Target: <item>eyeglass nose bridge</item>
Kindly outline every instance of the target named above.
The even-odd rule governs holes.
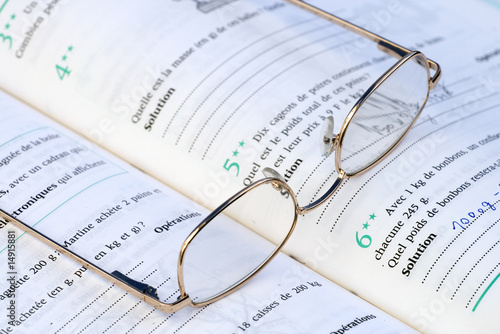
[[[304,215],[312,211],[327,201],[335,192],[339,187],[346,177],[346,173],[342,170],[341,169],[337,177],[337,178],[330,188],[319,198],[315,201],[303,207],[297,207],[297,213],[300,215]]]
[[[329,157],[338,146],[340,138],[339,134],[334,134],[333,130],[334,128],[334,120],[333,116],[328,116],[324,122],[320,139],[320,150],[323,156]],[[304,215],[309,212],[314,210],[328,200],[338,188],[342,182],[346,177],[346,173],[337,166],[335,167],[339,172],[337,178],[330,188],[319,198],[315,201],[303,207],[296,204],[296,210],[298,215]],[[275,178],[281,180],[284,184],[286,181],[279,172],[271,168],[267,167],[262,171],[265,176],[269,178]],[[276,183],[275,189],[285,194],[288,192]]]
[[[313,202],[303,207],[299,206],[296,200],[296,211],[298,215],[303,215],[313,210],[328,200],[338,188],[342,182],[346,177],[346,173],[341,170],[338,175],[337,178],[333,184],[320,198]],[[284,183],[286,183],[285,179],[280,175],[282,174],[271,168],[267,167],[262,170],[264,175],[268,178],[274,178],[278,179]],[[281,192],[284,196],[289,192],[280,185],[276,186],[273,184],[276,190]],[[293,195],[295,198],[297,196]]]

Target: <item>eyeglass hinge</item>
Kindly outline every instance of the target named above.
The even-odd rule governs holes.
[[[159,298],[157,294],[157,289],[146,284],[132,279],[123,274],[118,271],[112,271],[111,275],[132,287],[133,288],[155,299],[159,300]]]

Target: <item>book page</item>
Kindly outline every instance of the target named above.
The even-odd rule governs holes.
[[[4,126],[0,138],[0,207],[7,212],[108,272],[118,270],[130,278],[157,288],[160,301],[173,302],[179,295],[176,270],[179,251],[183,240],[208,212],[203,208],[83,140],[2,93],[0,97],[0,121]],[[352,329],[384,333],[412,333],[412,329],[365,302],[285,255],[281,254],[252,281],[244,287],[221,301],[201,308],[187,307],[173,314],[164,313],[132,296],[10,224],[2,220],[0,224],[0,263],[3,275],[0,283],[1,333],[33,333],[41,330],[53,333],[185,333],[201,332],[222,333],[253,333],[270,331],[292,333],[317,332],[343,332]],[[253,256],[266,246],[264,240],[235,222],[227,221],[222,230],[215,226],[210,232],[218,241],[222,238],[225,247],[237,248],[234,243],[246,244]],[[214,268],[196,272],[198,284],[216,283],[220,277],[230,277],[240,269],[229,261],[214,279]],[[198,288],[185,280],[188,291],[193,299]],[[184,278],[190,274],[191,257],[185,260]],[[202,237],[210,239],[210,233]]]
[[[63,2],[46,12],[42,5],[27,12],[9,2],[0,14],[6,24],[12,12],[26,20],[32,28],[37,17],[44,18],[23,47],[26,27],[12,23],[12,43],[4,42],[5,65],[0,67],[1,86],[205,206],[215,207],[235,191],[259,179],[264,166],[278,169],[297,194],[301,206],[321,196],[336,178],[333,158],[325,159],[319,154],[319,138],[324,117],[334,115],[336,133],[356,99],[396,61],[376,49],[375,45],[281,1],[173,1],[160,6],[153,1],[96,8],[93,2]],[[329,202],[301,219],[286,251],[310,267],[422,331],[427,332],[471,332],[479,328],[492,332],[499,329],[494,315],[498,266],[495,260],[498,186],[498,112],[499,53],[495,45],[499,11],[492,3],[466,0],[459,9],[449,0],[425,4],[414,2],[391,2],[333,5],[326,1],[319,3],[337,14],[412,49],[419,49],[443,67],[443,79],[430,95],[426,108],[410,133],[390,156],[370,171],[347,180]]]

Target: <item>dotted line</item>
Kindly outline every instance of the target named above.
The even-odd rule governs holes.
[[[184,100],[178,108],[172,117],[164,131],[163,136],[164,138],[166,134],[173,121],[176,117],[179,112],[194,93],[204,82],[216,72],[224,65],[230,60],[252,46],[276,34],[287,30],[295,26],[299,26],[299,25],[307,23],[316,19],[315,18],[300,21],[282,29],[273,32],[258,39],[242,48],[226,59],[215,68],[204,78],[197,84]]]
[[[142,282],[147,279],[152,275],[157,272],[157,269],[154,269],[153,271],[141,280],[141,282]]]
[[[115,286],[113,285],[109,287],[86,306],[81,310],[74,316],[61,327],[54,333],[56,334],[59,332],[75,319],[79,316],[87,309],[105,294]],[[143,261],[137,264],[137,265],[127,272],[127,274],[131,273],[133,271],[143,264]]]
[[[299,64],[305,61],[329,50],[338,47],[334,46],[311,56],[300,61],[294,64],[288,68],[283,71],[279,73],[255,91],[236,108],[223,123],[219,128],[207,147],[201,159],[204,160],[208,152],[211,148],[215,140],[219,135],[221,130],[225,127],[227,123],[242,106],[252,97],[280,75]],[[202,128],[198,133],[196,137],[188,151],[191,152],[194,145],[202,131],[205,127],[207,123],[213,115],[230,96],[234,94],[235,90],[219,105],[202,127]],[[422,122],[414,126],[422,125]],[[451,111],[460,107],[458,107],[450,110]],[[243,85],[241,85],[236,89],[238,89]],[[247,79],[244,83],[248,81]],[[435,104],[440,103],[436,102]],[[495,93],[491,95],[495,95]]]
[[[129,274],[136,269],[145,262],[143,261],[140,262],[126,273],[127,274]]]
[[[209,306],[204,306],[196,313],[183,324],[172,333],[173,334],[177,333],[179,331],[193,319],[197,316]]]
[[[475,263],[464,277],[460,283],[457,287],[451,298],[452,301],[464,282],[479,263],[483,260],[486,255],[500,243],[500,240],[498,240],[494,245],[489,248],[487,252],[483,254],[479,260]]]
[[[369,178],[363,184],[355,193],[341,211],[334,224],[330,232],[333,231],[333,228],[337,223],[347,208],[354,199],[363,188],[374,178],[383,170],[391,164],[408,150],[415,145],[426,138],[435,133],[445,128],[450,126],[455,123],[466,118],[472,117],[473,115],[478,114],[489,109],[485,109],[474,114],[469,115],[461,119],[454,121],[443,126],[425,135],[412,143],[405,148],[393,158],[390,160]],[[456,109],[454,108],[442,113],[443,114]],[[419,124],[421,124],[430,121],[427,120]]]
[[[132,307],[128,310],[121,316],[116,320],[106,329],[101,333],[103,333],[107,332],[110,329],[115,325],[131,311],[137,307],[137,306],[143,302],[139,301]]]
[[[124,317],[133,309],[143,302],[141,301],[140,301],[136,304],[119,318],[109,327],[103,332],[103,333],[107,331],[112,327],[119,321]],[[131,331],[136,327],[148,317],[157,309],[153,308],[151,311],[132,327],[125,333],[129,333]],[[158,271],[155,268],[153,271],[141,280],[142,283],[144,281]],[[158,288],[160,287],[171,279],[171,277],[170,277],[165,280],[159,285],[156,287]],[[171,295],[173,295],[178,291],[178,289]],[[169,295],[169,297],[167,299],[171,297]]]
[[[358,151],[353,153],[342,160],[343,161],[347,160],[351,158],[355,155],[361,152],[367,148],[374,145],[375,144],[380,141],[392,134],[404,128],[406,126],[404,125],[400,127],[372,142],[372,143]],[[385,117],[398,113],[391,113],[389,114],[385,114],[374,116],[367,117],[363,117],[364,119],[377,118]],[[453,95],[453,97],[455,97],[468,92],[472,90],[474,90],[482,86],[483,85],[478,86],[470,89],[460,93]],[[416,127],[429,121],[430,120],[425,121],[415,125],[414,127]],[[441,102],[446,101],[444,100],[437,102],[433,104],[429,104],[428,106],[435,105]],[[497,92],[496,92],[487,97],[498,94],[497,93]],[[475,100],[474,101],[474,102],[479,100],[479,98]]]
[[[500,263],[498,263],[488,274],[479,285],[474,292],[469,300],[466,305],[466,309],[467,308],[471,305],[470,304],[479,290],[481,289],[484,284],[500,265]]]
[[[276,48],[293,40],[306,35],[310,33],[318,30],[322,30],[330,25],[325,25],[307,31],[284,40],[282,42],[275,44],[269,48],[261,51],[257,57],[255,57],[244,63],[231,73],[229,75],[225,76],[223,80],[218,83],[205,97],[191,115],[181,131],[176,141],[175,145],[179,145],[178,144],[186,129],[194,117],[209,98],[226,82],[234,76],[237,72],[241,71],[244,67],[253,62],[260,57],[264,56],[266,54],[270,51]]]
[[[310,43],[302,45],[301,47],[295,48],[290,52],[283,54],[256,71],[237,86],[230,94],[225,97],[213,111],[198,132],[189,149],[188,152],[191,152],[199,137],[209,122],[212,118],[226,102],[246,84],[266,69],[283,59],[287,57],[320,41],[335,37],[337,35],[328,35],[330,36],[323,37]],[[287,71],[287,70],[316,55],[314,55],[306,58],[296,63],[279,73],[262,85],[249,96],[234,110],[220,127],[211,141],[202,158],[203,160],[208,150],[221,130],[233,115],[251,98],[276,78]],[[327,49],[319,53],[325,52]]]
[[[451,272],[455,267],[457,264],[474,245],[498,222],[498,219],[496,222],[492,224],[489,228],[483,231],[462,253],[456,260],[453,264],[449,269],[442,279],[436,290],[436,292],[438,292],[442,286],[442,285]],[[468,224],[466,228],[468,228],[477,220],[484,214],[482,213],[475,218],[474,218],[470,224]],[[484,211],[485,213],[488,209]]]
[[[126,332],[125,333],[125,334],[129,333],[141,323],[149,317],[152,313],[156,311],[156,309],[154,308],[140,320]],[[158,288],[165,284],[166,283],[172,278],[170,277],[169,277],[157,286],[156,288]],[[165,301],[170,298],[174,295],[180,290],[178,288],[176,291],[164,300]],[[152,273],[145,278],[145,279],[149,277]],[[169,317],[162,322],[162,323],[166,321]]]
[[[83,332],[95,322],[106,313],[119,302],[126,296],[129,294],[125,293],[117,300],[111,305],[107,308],[99,315],[82,329],[77,333],[79,334]]]
[[[171,279],[171,277],[168,277],[168,278],[158,285],[157,288],[161,287],[163,285]]]
[[[458,233],[452,240],[445,248],[436,259],[431,266],[424,277],[421,283],[424,284],[428,276],[433,269],[437,263],[441,258],[444,254],[451,246],[465,231],[468,227],[467,225],[466,228]]]
[[[103,292],[98,296],[90,303],[86,306],[79,312],[68,321],[60,328],[55,332],[55,334],[60,332],[63,329],[70,323],[75,319],[88,308],[105,294],[115,286],[113,285],[112,285],[109,287]]]
[[[173,297],[175,295],[180,292],[180,289],[178,289],[175,291],[165,299],[164,300],[165,302],[169,299]]]
[[[333,201],[335,197],[349,180],[347,177],[341,184],[338,189],[329,200],[322,211],[316,223],[317,224],[319,224],[323,216],[327,210],[330,205]],[[330,231],[332,231],[335,226],[336,222],[335,222]]]
[[[324,37],[315,41],[304,45],[299,48],[296,48],[292,51],[277,58],[270,62],[245,80],[224,99],[215,109],[198,132],[188,151],[190,152],[207,124],[215,114],[229,98],[237,92],[240,88],[267,68],[295,52],[315,44],[316,42],[328,39],[337,36],[335,35],[329,35],[331,36]],[[290,69],[301,63],[318,55],[336,47],[336,46],[324,50],[303,59],[297,62],[280,72],[262,85],[251,94],[230,114],[219,128],[209,144],[202,157],[203,160],[220,132],[236,112],[254,96],[275,79],[285,73]]]
[[[157,310],[154,308],[139,321],[126,332],[124,333],[127,334],[129,333],[135,328],[147,318],[154,312]]]
[[[132,327],[125,333],[129,333],[136,327],[153,313],[156,309],[154,307],[151,311]],[[173,315],[174,314],[170,314],[169,316],[156,327],[152,330],[154,331]],[[156,287],[158,288],[165,284],[167,282],[172,278],[170,277],[169,277]],[[164,302],[173,296],[181,290],[177,289],[175,292],[165,299],[164,298]],[[157,268],[155,270],[145,277],[142,281],[146,280],[149,277],[156,272],[157,272]],[[129,311],[120,317],[117,321],[124,317],[131,309]],[[141,301],[135,305],[132,309],[138,305],[143,301]]]
[[[437,263],[452,245],[466,230],[469,226],[471,224],[468,224],[465,228],[456,235],[439,255],[433,263],[427,272],[422,281],[422,285],[425,282],[430,273],[434,268]],[[499,220],[498,220],[492,224],[485,232],[492,228],[493,226],[499,222]],[[500,200],[493,203],[497,204]],[[487,207],[486,211],[490,209],[488,208]],[[472,220],[475,221],[475,220],[476,219]]]
[[[374,145],[380,141],[408,126],[404,125],[400,127],[372,142],[372,143],[346,157],[341,160],[342,162],[347,160],[351,158],[361,152]],[[375,116],[365,117],[364,116],[365,119],[376,118],[386,117],[398,113],[390,113],[388,114],[384,114]],[[457,94],[453,95],[453,97],[456,97],[463,94],[476,89],[482,86],[483,85],[479,85],[479,86],[473,88]],[[427,122],[430,120],[426,120],[426,121],[418,123],[413,127],[416,127]],[[429,104],[428,106],[435,105],[441,102],[443,102],[446,100],[442,100],[433,104]],[[498,93],[496,92],[492,94],[490,95],[494,95]],[[479,100],[479,98],[474,101],[474,102],[478,100]],[[439,115],[435,116],[438,117]]]
[[[171,313],[173,314],[170,314],[161,322],[154,328],[147,334],[150,334],[154,332],[160,327],[176,313]]]
[[[334,228],[348,207],[361,190],[376,176],[384,169],[387,167],[395,160],[407,150],[421,140],[427,136],[429,136],[431,133],[428,134],[417,141],[413,143],[403,150],[396,156],[392,159],[385,165],[379,170],[376,172],[368,179],[363,184],[355,193],[349,200],[348,202],[341,211],[331,228],[330,232],[332,232]]]
[[[318,188],[314,195],[313,196],[311,200],[311,202],[314,201],[318,194],[319,194],[321,190],[326,184],[331,177],[337,173],[330,173],[328,176],[322,183]]]
[[[324,157],[319,163],[312,171],[302,184],[296,193],[296,195],[300,195],[299,194],[303,188],[307,183],[312,176],[323,163],[324,162],[327,160],[327,157]]]
[[[257,89],[248,97],[234,110],[220,127],[212,138],[201,159],[204,160],[213,143],[227,123],[232,116],[251,98],[280,76],[296,66],[309,60],[321,54],[351,42],[353,41],[348,41],[322,50],[302,59],[286,68],[271,78]],[[208,121],[217,110],[221,107],[223,103],[241,87],[253,77],[258,73],[262,72],[263,70],[279,60],[292,53],[300,50],[314,44],[316,42],[330,38],[334,37],[337,35],[332,35],[320,39],[314,42],[305,45],[300,48],[296,48],[291,52],[286,55],[274,60],[257,72],[251,77],[246,80],[233,91],[215,110],[209,118],[204,124],[198,133],[189,150],[190,153],[200,134],[205,127]]]
[[[351,198],[348,202],[344,207],[341,212],[338,216],[333,226],[335,226],[340,219],[343,214],[352,201],[365,186],[377,175],[384,169],[394,162],[398,158],[404,153],[419,142],[437,132],[463,120],[467,119],[487,111],[500,106],[500,104],[496,104],[487,108],[465,116],[461,118],[451,122],[428,133],[408,146],[399,153],[382,167],[368,179],[366,181]],[[447,110],[437,116],[445,114],[454,110],[463,107],[458,105],[457,107]],[[333,231],[333,228],[329,231]],[[428,122],[429,120],[423,121]]]

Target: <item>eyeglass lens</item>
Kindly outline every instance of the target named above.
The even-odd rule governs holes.
[[[360,106],[346,129],[341,148],[341,167],[349,176],[364,170],[390,150],[404,135],[420,112],[427,99],[429,88],[429,72],[426,59],[420,54],[415,54],[394,71]]]
[[[202,303],[218,296],[241,282],[264,263],[290,231],[295,217],[295,203],[291,195],[283,189],[277,189],[269,182],[254,188],[234,202],[212,220],[199,232],[186,249],[184,259],[183,272],[185,288],[194,303]]]

